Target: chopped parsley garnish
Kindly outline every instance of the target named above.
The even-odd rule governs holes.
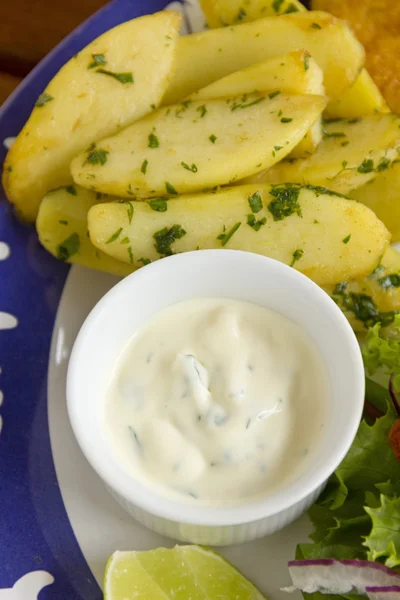
[[[361,293],[347,292],[348,282],[343,282],[335,286],[332,296],[342,310],[352,312],[358,320],[362,321],[367,329],[379,322],[381,323],[382,327],[389,325],[393,320],[398,311],[380,312],[371,296]]]
[[[167,202],[165,198],[156,198],[158,199],[154,199],[150,200],[149,204],[152,210],[159,212],[166,212],[168,207]]]
[[[240,7],[238,12],[235,18],[234,17],[234,22],[239,22],[243,20],[243,18],[247,16],[247,13],[244,8]]]
[[[316,196],[323,195],[334,196],[342,198],[348,198],[346,196],[342,194],[321,186],[315,186],[310,184],[306,184],[304,188],[314,192]]]
[[[302,249],[296,249],[293,253],[292,257],[292,261],[290,264],[291,267],[293,267],[295,263],[301,259],[304,253],[304,250]]]
[[[135,83],[134,82],[133,74],[128,72],[120,73],[115,73],[101,68],[94,71],[97,73],[105,75],[112,77],[118,81],[123,84],[131,83]]]
[[[169,182],[165,182],[165,184],[166,190],[168,194],[177,195],[178,193],[174,186]]]
[[[127,249],[127,250],[129,256],[130,264],[133,264],[134,260],[132,248],[130,245]]]
[[[363,174],[372,172],[374,169],[374,161],[371,159],[364,159],[362,163],[358,166],[357,171],[358,172]]]
[[[217,239],[221,241],[221,246],[225,246],[239,228],[241,224],[242,223],[238,222],[227,232],[225,232],[225,228],[223,233],[218,236]]]
[[[304,69],[306,72],[309,68],[309,64],[310,56],[308,53],[305,53],[304,56]]]
[[[142,162],[141,169],[140,169],[143,174],[146,174],[148,164],[148,160],[146,159]]]
[[[268,95],[269,98],[272,99],[280,94],[282,92],[279,90],[275,90],[277,91],[270,92]]]
[[[293,121],[293,118],[283,117],[279,120],[283,123],[288,123]]]
[[[120,244],[126,244],[130,242],[130,238],[128,237],[124,237],[120,242]]]
[[[327,138],[339,138],[346,137],[346,134],[342,132],[329,132],[324,129],[321,131],[323,132],[323,136]]]
[[[146,258],[139,258],[137,262],[141,263],[145,266],[151,263],[152,261],[150,259]]]
[[[263,219],[257,220],[254,214],[251,213],[247,215],[247,224],[251,227],[257,232],[259,231],[262,226],[266,224],[267,220],[266,217],[261,218]]]
[[[378,279],[379,284],[381,285],[384,290],[386,290],[392,287],[396,288],[400,287],[400,274],[396,273],[393,273]]]
[[[134,212],[134,207],[132,203],[131,202],[127,202],[128,206],[127,209],[128,221],[130,225],[132,220]]]
[[[209,140],[214,144],[217,139],[217,137],[213,134],[212,134],[209,136]]]
[[[190,166],[186,163],[182,161],[181,164],[181,166],[187,170],[192,172],[193,173],[197,173],[198,169],[196,165],[194,163]]]
[[[257,213],[263,208],[263,204],[261,196],[259,191],[256,191],[256,192],[248,197],[248,202],[253,213]]]
[[[206,105],[202,105],[196,108],[196,109],[200,114],[200,118],[202,118],[206,115],[207,111]]]
[[[345,238],[344,237],[342,241],[345,245],[346,244],[350,241],[351,237],[351,234],[347,235]]]
[[[106,65],[107,61],[104,54],[92,54],[92,62],[88,64],[88,69],[92,69],[101,65]]]
[[[313,22],[311,25],[312,28],[319,30],[321,29],[321,25],[317,24],[319,23]]]
[[[383,157],[380,161],[377,167],[376,166],[376,171],[380,172],[389,168],[391,163],[389,159],[385,157]]]
[[[250,102],[244,102],[240,103],[234,102],[231,107],[231,111],[234,111],[239,109],[243,109],[256,105],[265,100],[265,97],[261,96]]]
[[[35,107],[42,107],[47,103],[54,99],[53,97],[45,92],[44,92],[41,94],[40,95],[35,103]]]
[[[158,148],[160,145],[158,137],[153,133],[150,133],[148,137],[148,147],[153,148]]]
[[[75,186],[73,185],[69,185],[65,187],[66,192],[74,196],[77,196],[77,192]]]
[[[63,225],[68,225],[68,221],[66,220],[59,220],[59,223]]]
[[[169,256],[173,254],[171,247],[172,243],[176,240],[181,238],[186,235],[186,231],[178,223],[169,228],[166,227],[154,233],[153,237],[155,241],[155,248],[159,254],[165,256]]]
[[[84,163],[83,164],[89,163],[95,165],[103,165],[105,164],[107,160],[107,156],[109,153],[109,151],[102,149],[98,148],[93,150],[88,154],[86,159]]]
[[[298,202],[298,197],[302,186],[297,186],[293,184],[279,184],[277,185],[272,185],[269,193],[275,198],[268,204],[268,211],[273,215],[274,221],[278,221],[297,213],[298,216],[302,217],[301,207]]]
[[[64,262],[68,260],[74,255],[78,253],[80,248],[80,238],[77,233],[73,233],[61,243],[57,247],[57,258]]]
[[[111,236],[105,243],[105,244],[109,244],[117,240],[121,233],[123,229],[122,227],[117,230]]]
[[[273,10],[277,13],[279,13],[279,12],[284,1],[285,0],[274,0],[272,4],[272,6]]]
[[[278,151],[284,147],[277,145],[275,145],[274,148],[275,151]]]

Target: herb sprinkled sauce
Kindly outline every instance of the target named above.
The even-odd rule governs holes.
[[[193,503],[213,506],[240,503],[270,492],[301,474],[314,460],[329,405],[329,389],[323,365],[312,343],[297,325],[276,313],[250,303],[225,299],[199,299],[176,304],[152,316],[130,340],[116,366],[114,377],[107,393],[104,417],[106,434],[121,465],[128,473],[167,496]]]

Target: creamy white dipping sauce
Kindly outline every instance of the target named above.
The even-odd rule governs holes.
[[[165,495],[213,506],[240,503],[275,490],[310,466],[318,446],[323,425],[328,413],[330,393],[324,366],[313,343],[296,324],[274,312],[250,303],[226,299],[199,299],[173,305],[153,315],[131,339],[119,359],[106,399],[104,424],[108,438],[121,465],[134,477],[155,487]]]

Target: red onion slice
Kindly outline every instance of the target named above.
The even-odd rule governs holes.
[[[391,585],[393,586],[379,587],[366,587],[366,591],[368,596],[370,600],[400,600],[400,585]]]
[[[293,585],[282,589],[289,592],[300,590],[307,593],[321,592],[321,593],[342,595],[352,593],[366,595],[366,588],[372,589],[383,588],[389,589],[400,588],[400,573],[375,562],[355,560],[315,559],[313,560],[304,560],[292,561],[288,563],[289,570]],[[383,597],[375,600],[400,600],[400,594],[392,598],[385,593]]]

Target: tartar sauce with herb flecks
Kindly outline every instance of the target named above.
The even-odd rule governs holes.
[[[225,299],[197,299],[173,305],[152,316],[132,338],[119,359],[106,399],[104,423],[109,441],[121,465],[134,477],[145,482],[165,495],[211,506],[240,503],[275,490],[285,482],[298,476],[315,457],[329,402],[329,389],[323,364],[313,343],[300,327],[277,313],[247,302]]]

